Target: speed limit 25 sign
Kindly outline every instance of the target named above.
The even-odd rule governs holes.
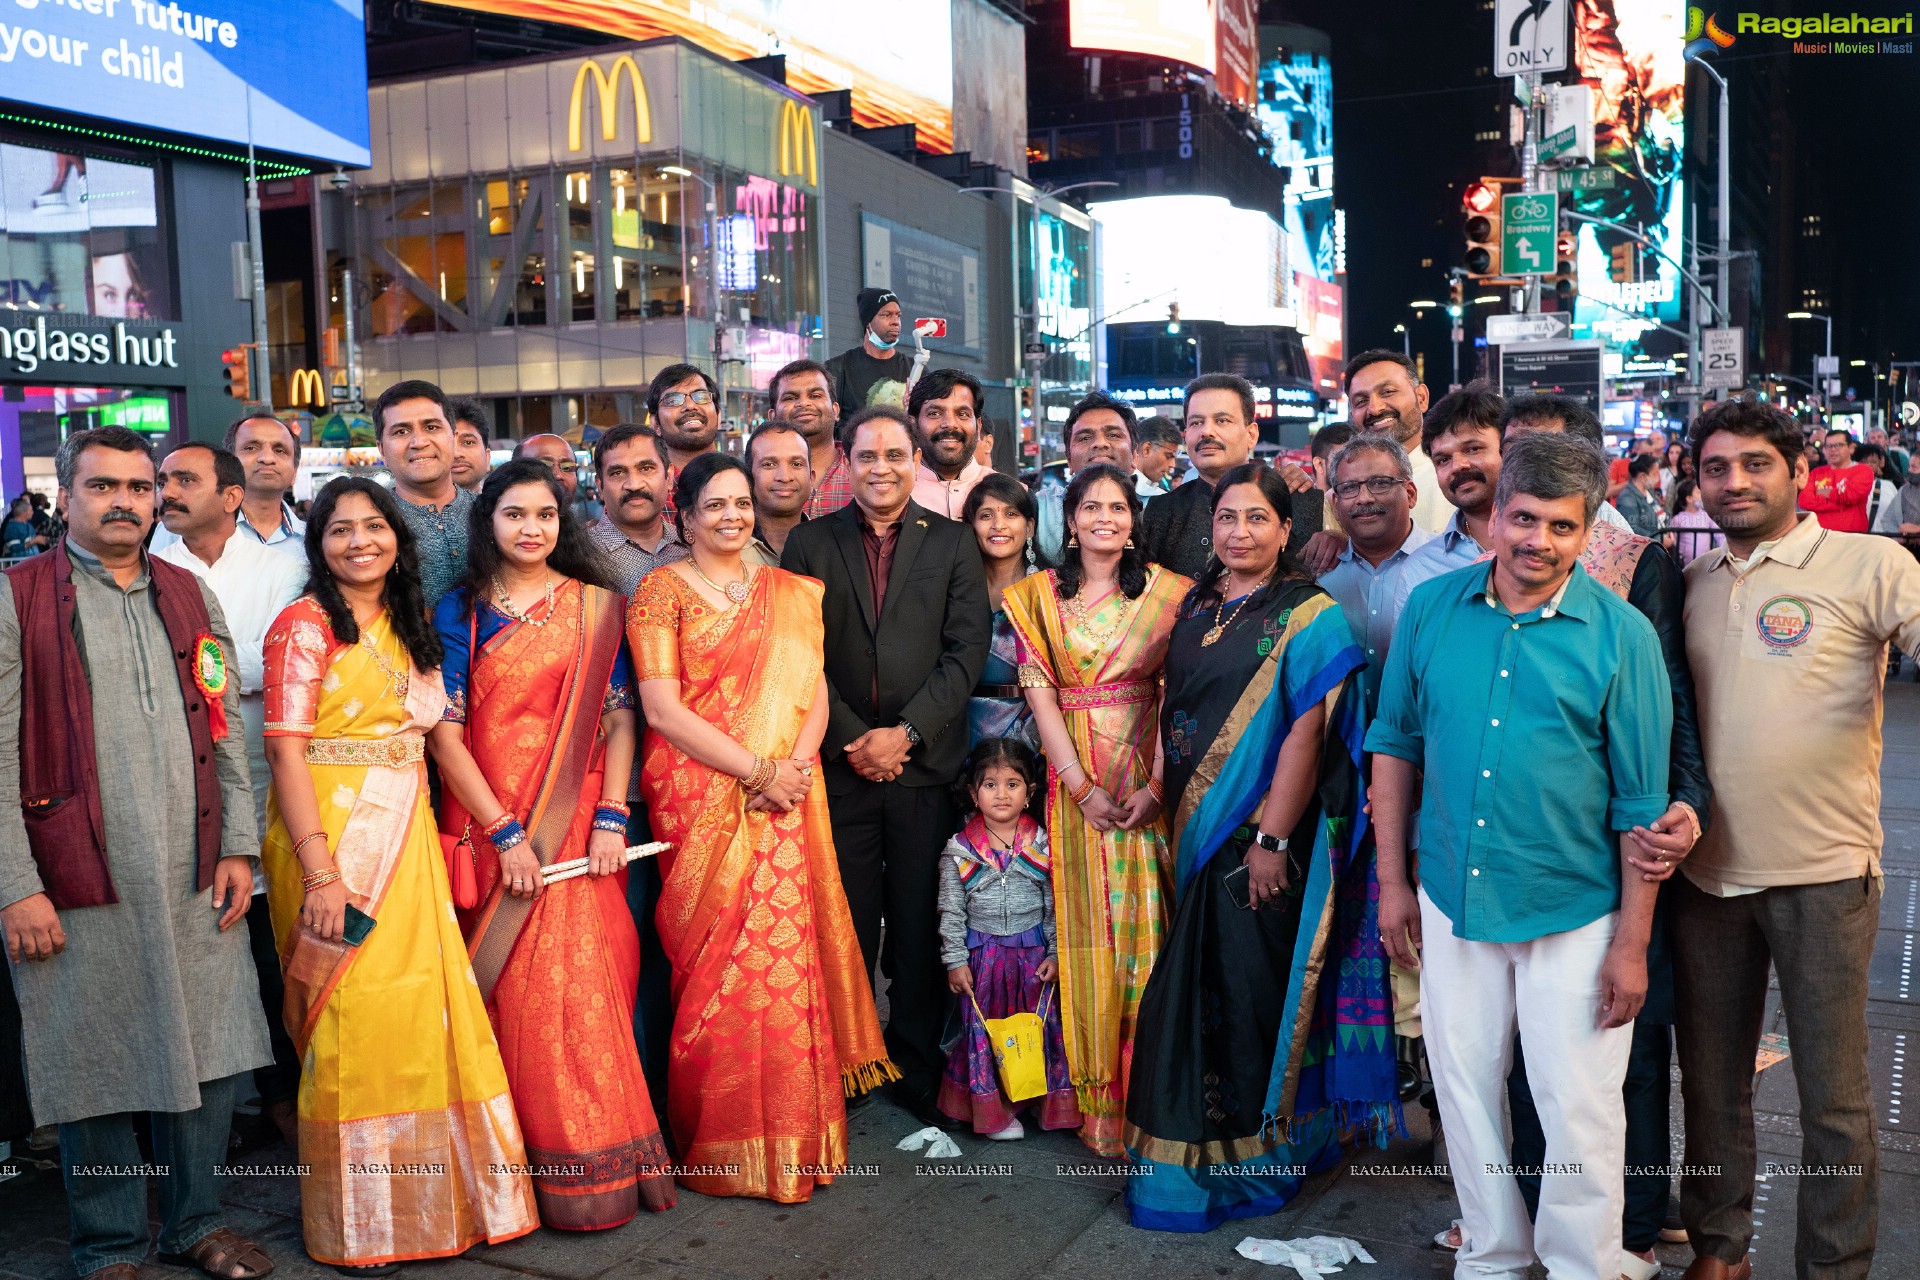
[[[1702,333],[1702,360],[1699,379],[1702,388],[1732,390],[1742,388],[1746,382],[1744,329],[1739,327],[1706,329]]]

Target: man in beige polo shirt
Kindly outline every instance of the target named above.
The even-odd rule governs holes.
[[[1707,833],[1685,864],[1672,898],[1679,1052],[1685,1109],[1687,1174],[1682,1180],[1682,1212],[1696,1256],[1685,1280],[1747,1280],[1756,1151],[1750,1106],[1770,961],[1778,979],[1793,1050],[1806,1171],[1798,1182],[1796,1267],[1800,1277],[1865,1278],[1872,1265],[1877,1227],[1877,1156],[1865,1010],[1881,893],[1880,765],[1887,644],[1920,657],[1920,564],[1894,540],[1829,530],[1795,508],[1807,471],[1800,428],[1772,406],[1730,401],[1700,415],[1690,437],[1705,509],[1726,534],[1727,545],[1696,558],[1686,569],[1685,629],[1713,798]]]

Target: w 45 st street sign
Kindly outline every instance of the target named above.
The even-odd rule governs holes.
[[[1521,192],[1502,195],[1502,242],[1501,267],[1508,275],[1553,274],[1555,270],[1555,243],[1558,226],[1558,194],[1551,192]]]

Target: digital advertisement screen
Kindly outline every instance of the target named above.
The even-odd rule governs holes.
[[[1219,34],[1218,0],[1071,0],[1069,15],[1069,43],[1072,48],[1140,54],[1185,63],[1211,73],[1216,71]]]
[[[96,157],[0,143],[0,306],[128,319],[173,319],[171,279],[153,169]]]
[[[1676,325],[1681,315],[1682,282],[1673,261],[1683,258],[1682,156],[1684,135],[1684,40],[1686,7],[1682,0],[1576,0],[1573,10],[1573,61],[1581,81],[1594,87],[1594,167],[1612,169],[1611,186],[1583,188],[1561,196],[1578,212],[1635,228],[1665,256],[1643,254],[1647,268],[1636,283],[1614,283],[1609,276],[1609,250],[1625,239],[1591,223],[1578,226],[1577,261],[1580,292],[1574,315],[1575,336],[1601,338],[1630,361],[1640,355],[1642,338],[1656,321]]]
[[[638,40],[673,34],[731,60],[784,54],[788,86],[804,94],[851,89],[854,121],[868,127],[914,122],[921,147],[944,153],[953,149],[952,18],[950,0],[889,0],[882,6],[839,0],[645,0],[441,0],[450,7],[568,25]]]
[[[349,165],[366,165],[370,160],[364,17],[358,0],[198,0],[189,8],[143,0],[71,0],[62,4],[17,0],[0,23],[0,99],[107,119],[139,127],[177,132]]]

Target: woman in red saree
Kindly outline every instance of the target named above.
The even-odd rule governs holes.
[[[569,1230],[601,1230],[674,1205],[676,1191],[630,1029],[639,971],[639,942],[625,898],[625,794],[636,737],[629,666],[622,643],[624,604],[545,463],[515,460],[489,475],[471,515],[468,576],[435,609],[435,625],[446,653],[442,669],[448,709],[430,739],[445,785],[441,830],[458,840],[450,853],[454,883],[472,885],[462,915],[476,978],[497,1036],[525,1139],[536,1202],[544,1225]],[[544,886],[542,866],[588,856],[590,874]]]
[[[673,968],[675,1017],[669,1052],[669,1114],[684,1184],[703,1193],[804,1202],[846,1162],[845,1097],[898,1076],[885,1054],[871,991],[838,874],[823,785],[812,773],[827,721],[820,583],[769,566],[749,570],[740,557],[753,532],[749,476],[737,460],[713,453],[695,459],[680,474],[674,496],[691,558],[659,569],[642,581],[628,608],[627,631],[646,720],[641,783],[656,834],[674,846],[664,860],[658,927]]]

